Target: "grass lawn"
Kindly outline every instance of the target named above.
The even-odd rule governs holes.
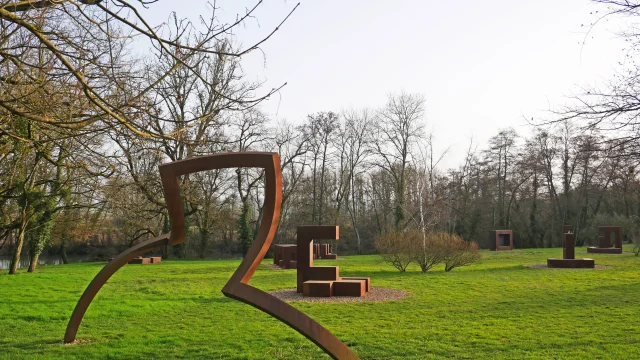
[[[405,274],[381,263],[378,256],[354,256],[335,261],[316,261],[318,265],[340,265],[342,276],[370,276],[373,286],[406,290],[412,294],[403,300],[383,303],[293,303],[328,329],[365,359],[640,359],[640,258],[631,254],[586,256],[586,248],[576,248],[576,257],[593,257],[598,265],[613,266],[609,269],[585,270],[532,269],[523,265],[546,263],[546,257],[561,257],[562,249],[537,249],[495,253],[484,251],[482,263],[445,273],[442,266],[423,275],[413,266]],[[224,297],[221,289],[240,261],[166,261],[157,265],[128,265],[115,274],[100,292],[87,312],[78,333],[81,344],[66,346],[61,343],[68,319],[79,297],[93,276],[103,267],[104,262],[42,267],[35,274],[0,275],[0,359],[78,358],[119,358],[296,359],[328,358],[312,343],[282,323],[247,305]],[[250,282],[265,291],[295,287],[295,270],[277,271],[261,267]]]

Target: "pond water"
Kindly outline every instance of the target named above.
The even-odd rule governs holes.
[[[46,256],[44,255],[39,257],[39,261],[38,262],[39,266],[46,265],[58,265],[62,264],[61,256]],[[9,269],[11,261],[11,256],[0,256],[0,270],[5,270]],[[88,257],[78,256],[68,256],[69,263],[80,262],[86,261]],[[28,268],[29,264],[29,257],[21,257],[19,264],[19,268]]]

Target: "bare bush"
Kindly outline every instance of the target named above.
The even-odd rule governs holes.
[[[445,260],[447,240],[449,235],[445,233],[430,233],[423,235],[418,229],[414,229],[407,232],[411,234],[412,243],[420,245],[418,246],[413,245],[416,250],[413,255],[413,260],[420,266],[422,273],[425,273],[438,264]]]
[[[454,234],[442,234],[442,238],[446,242],[444,259],[445,265],[445,271],[448,272],[457,267],[466,266],[479,261],[481,257],[478,246],[475,242],[468,242],[464,240],[459,236]]]
[[[378,235],[375,240],[375,246],[382,256],[384,262],[386,262],[393,266],[401,272],[405,272],[408,266],[413,260],[413,249],[415,246],[415,239],[412,239],[409,231],[399,230],[394,227],[392,227]]]

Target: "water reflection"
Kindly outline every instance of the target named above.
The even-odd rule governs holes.
[[[39,256],[38,266],[47,265],[58,265],[62,264],[62,259],[58,256]],[[11,256],[0,256],[0,270],[5,270],[9,269],[11,261]],[[19,262],[19,268],[28,268],[30,261],[28,257],[22,257]],[[70,256],[68,259],[70,263],[77,262],[82,262],[86,260],[86,257],[76,257]]]

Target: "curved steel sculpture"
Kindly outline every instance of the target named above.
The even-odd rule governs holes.
[[[247,152],[244,153],[225,153],[191,158],[160,165],[160,173],[171,226],[171,232],[149,240],[130,248],[116,257],[99,272],[86,289],[77,304],[69,321],[64,338],[65,344],[75,341],[78,328],[87,309],[97,293],[113,274],[132,259],[143,254],[168,244],[173,245],[184,242],[186,238],[185,220],[178,180],[179,176],[201,171],[225,168],[250,167],[264,168],[266,183],[263,216],[255,241],[238,268],[221,291],[224,295],[243,302],[265,312],[290,326],[313,342],[335,359],[358,359],[357,355],[336,337],[318,323],[297,309],[279,299],[247,284],[263,259],[273,239],[278,224],[282,197],[282,183],[279,157],[277,153]]]

